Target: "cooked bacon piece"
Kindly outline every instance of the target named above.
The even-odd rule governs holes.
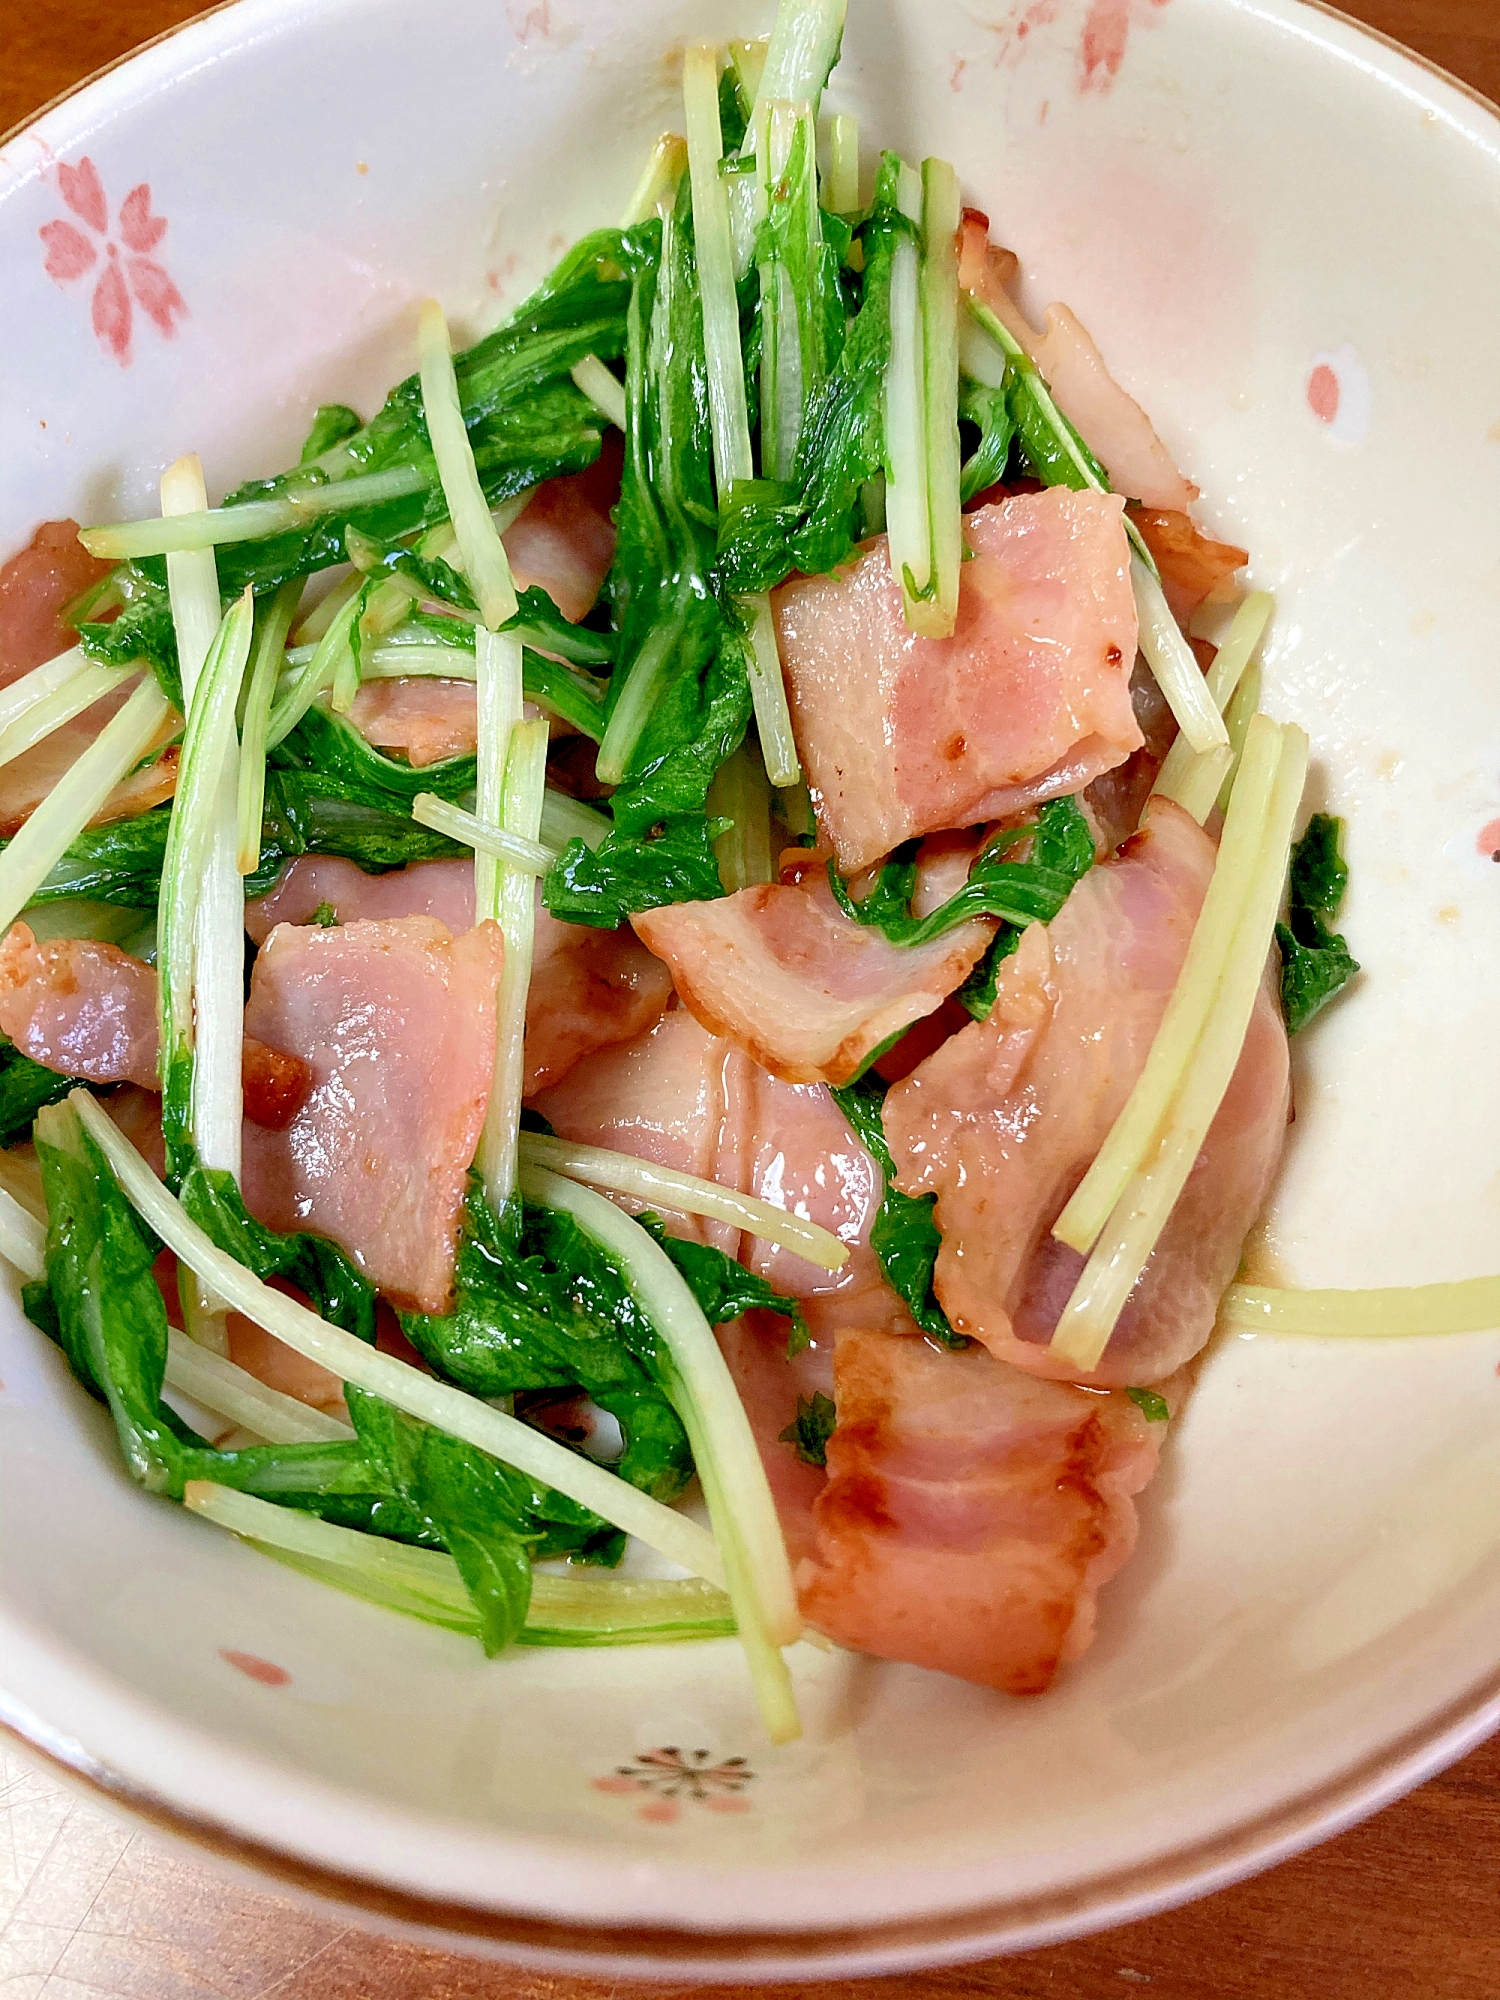
[[[100,1083],[129,1082],[151,1092],[158,1092],[157,979],[153,969],[113,945],[90,939],[55,939],[38,942],[27,925],[17,921],[0,943],[0,1029],[31,1059],[62,1074]],[[311,1088],[311,1075],[303,1062],[246,1036],[243,1045],[242,1074],[246,1118],[276,1130],[290,1122]]]
[[[1159,569],[1167,602],[1175,618],[1184,628],[1206,597],[1249,561],[1249,550],[1209,538],[1184,511],[1131,505],[1127,508]]]
[[[0,767],[0,838],[11,838],[128,698],[135,684],[127,683],[104,697],[30,749]],[[114,789],[90,824],[96,826],[142,813],[174,796],[179,747],[171,743],[151,763],[131,773]],[[169,718],[164,731],[181,727],[175,718]]]
[[[591,610],[614,558],[617,537],[610,512],[619,497],[623,448],[618,433],[608,429],[599,458],[584,472],[552,479],[542,485],[503,537],[517,589],[537,584],[549,594],[565,618],[576,623]]]
[[[994,926],[984,919],[970,920],[923,947],[903,948],[847,917],[836,903],[825,873],[794,887],[759,885],[716,901],[664,906],[633,918],[637,934],[669,966],[678,995],[704,1026],[733,1042],[771,1073],[790,1083],[847,1083],[863,1068],[871,1052],[939,1005],[965,978],[988,945]]]
[[[472,927],[474,915],[474,871],[472,863],[460,858],[418,862],[379,874],[366,873],[348,858],[307,854],[290,862],[269,894],[245,903],[245,927],[252,940],[260,946],[279,924],[305,925],[313,922],[319,909],[327,905],[336,923],[379,920],[418,915],[438,918],[454,935]]]
[[[434,1312],[447,1309],[468,1172],[482,1127],[493,1069],[497,990],[504,954],[498,926],[485,923],[455,939],[436,918],[413,917],[328,928],[279,926],[257,957],[246,1015],[247,1032],[306,1061],[314,1079],[312,1094],[284,1132],[244,1131],[244,1193],[251,1210],[273,1229],[308,1229],[338,1241],[394,1304]]]
[[[1184,510],[1199,492],[1178,470],[1143,410],[1112,378],[1095,343],[1068,307],[1056,303],[1047,308],[1042,332],[1030,326],[1009,292],[1019,267],[1013,253],[988,243],[988,218],[975,209],[965,209],[960,234],[960,284],[983,300],[1035,361],[1062,413],[1070,420],[1108,472],[1114,489],[1153,508]]]
[[[349,1415],[341,1377],[301,1355],[239,1313],[229,1313],[227,1321],[230,1360],[269,1387],[348,1423]]]
[[[1055,488],[980,509],[964,518],[973,558],[962,565],[956,629],[950,639],[923,639],[907,629],[884,537],[870,544],[850,567],[834,576],[798,578],[781,587],[773,600],[796,737],[822,830],[847,875],[865,868],[910,836],[1007,817],[1040,800],[1076,791],[1127,757],[1140,741],[1127,687],[1136,652],[1136,622],[1120,498]]]
[[[78,539],[78,524],[70,519],[41,523],[29,544],[0,567],[0,688],[75,645],[77,633],[62,623],[60,613],[91,584],[100,581],[115,566],[89,555]]]
[[[25,922],[15,922],[0,943],[0,1029],[31,1059],[57,1072],[102,1083],[130,1080],[152,1091],[158,1088],[157,980],[153,969],[114,945],[90,939],[55,939],[38,942]]]
[[[808,1621],[844,1646],[936,1669],[1016,1695],[1043,1692],[1062,1663],[1083,1653],[1092,1638],[1097,1591],[1130,1555],[1138,1531],[1133,1499],[1157,1468],[1159,1425],[1152,1426],[1124,1393],[1103,1395],[1029,1377],[977,1348],[947,1355],[911,1337],[850,1327],[839,1334],[834,1353],[838,1424],[827,1447],[828,1479],[813,1508],[816,1555],[797,1572],[802,1609]]]
[[[609,931],[564,923],[547,912],[537,894],[532,978],[527,1003],[525,1095],[529,1096],[559,1081],[580,1059],[610,1045],[631,1040],[662,1014],[671,996],[670,974],[627,930]],[[343,858],[304,856],[291,863],[270,895],[246,905],[246,928],[261,943],[277,923],[307,924],[325,903],[339,922],[423,915],[439,918],[454,934],[472,927],[474,912],[473,864],[458,859],[421,862],[381,875],[368,875]]]
[[[559,1136],[580,1143],[602,1146],[703,1178],[714,1179],[728,1104],[727,1067],[740,1059],[730,1045],[711,1036],[686,1010],[672,1009],[635,1040],[600,1051],[589,1063],[576,1066],[563,1082],[539,1093],[533,1104]],[[668,1217],[675,1234],[710,1243],[732,1255],[738,1253],[740,1232],[723,1223]]]
[[[813,1553],[813,1506],[827,1480],[823,1469],[804,1460],[781,1434],[796,1422],[799,1398],[810,1403],[817,1392],[832,1398],[834,1385],[832,1337],[814,1343],[788,1358],[787,1322],[781,1316],[757,1310],[718,1330],[718,1339],[754,1433],[793,1566]]]
[[[1110,853],[1139,828],[1144,808],[1179,728],[1150,667],[1140,658],[1130,681],[1132,707],[1143,741],[1125,762],[1094,780],[1084,791],[1083,798],[1103,850]]]
[[[954,1328],[983,1341],[995,1355],[1041,1377],[1077,1380],[1077,1370],[1050,1354],[1047,1343],[1085,1260],[1049,1232],[1102,1143],[1139,1074],[1180,970],[1214,864],[1214,844],[1180,808],[1157,800],[1142,831],[1082,880],[1051,927],[1031,926],[1003,972],[991,1016],[955,1036],[886,1096],[884,1123],[902,1189],[913,1194],[936,1193],[935,1219],[944,1239],[935,1274],[936,1292]],[[1203,1347],[1281,1156],[1288,1108],[1288,1052],[1279,1010],[1268,985],[1255,1008],[1235,1076],[1178,1204],[1122,1314],[1092,1384],[1148,1384],[1172,1374]]]
[[[373,680],[360,685],[346,719],[376,748],[403,753],[412,767],[423,767],[455,756],[474,756],[477,744],[477,698],[474,683],[462,680],[447,680],[432,676],[413,676],[409,678]]]
[[[77,633],[61,623],[60,613],[81,591],[114,568],[90,556],[77,540],[77,523],[64,521],[42,524],[29,545],[0,568],[0,688],[76,644]],[[106,696],[38,744],[0,767],[0,838],[11,838],[127,699],[132,687],[128,684]],[[131,774],[115,789],[91,824],[98,825],[146,811],[174,795],[178,749],[172,745],[145,768]]]
[[[245,1119],[269,1131],[284,1131],[304,1106],[314,1087],[311,1067],[297,1056],[287,1054],[246,1035],[242,1043],[242,1083]]]

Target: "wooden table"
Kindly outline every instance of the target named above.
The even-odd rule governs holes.
[[[1152,2000],[1500,2000],[1500,1737],[1406,1800],[1313,1853],[1192,1907],[1075,1943],[967,1969],[871,1982],[713,1991],[783,1993],[804,2000],[859,1994],[861,2000],[1091,2000],[1148,1992]],[[688,1993],[510,1971],[373,1938],[334,1919],[228,1883],[190,1859],[81,1805],[7,1750],[0,1750],[0,2000],[611,2000],[612,1992],[655,2000]],[[8,0],[0,104],[2,131],[90,72],[200,10],[191,0]],[[1500,0],[1347,0],[1350,11],[1500,100]]]

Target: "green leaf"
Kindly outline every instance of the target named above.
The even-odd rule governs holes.
[[[885,1179],[882,1200],[871,1230],[871,1244],[890,1283],[921,1330],[944,1347],[958,1349],[969,1343],[950,1326],[933,1289],[933,1274],[942,1239],[933,1218],[936,1196],[910,1197],[896,1188],[894,1164],[883,1129],[882,1110],[887,1085],[869,1072],[853,1084],[831,1091],[862,1144],[879,1166]]]
[[[363,421],[354,410],[342,404],[325,404],[318,407],[299,456],[299,463],[307,466],[333,447],[361,430]]]
[[[1332,815],[1314,814],[1291,855],[1288,920],[1275,928],[1281,960],[1281,999],[1289,1033],[1295,1033],[1310,1022],[1360,969],[1343,936],[1331,929],[1347,889],[1348,869],[1340,850],[1343,823]]]
[[[79,645],[89,658],[104,664],[123,666],[138,660],[145,661],[155,673],[164,693],[180,713],[184,707],[177,657],[175,632],[166,585],[150,577],[139,565],[125,564],[118,573],[127,600],[115,619],[103,623],[87,622],[78,625]]]
[[[592,850],[580,839],[572,840],[543,880],[543,900],[548,910],[560,920],[614,930],[633,913],[672,903],[710,900],[724,893],[712,842],[728,829],[730,821],[697,817],[669,823],[658,832],[640,839],[614,831]]]
[[[361,1445],[392,1491],[427,1523],[453,1557],[479,1619],[480,1638],[491,1657],[515,1639],[524,1624],[531,1594],[531,1548],[540,1537],[527,1533],[533,1490],[525,1479],[486,1454],[415,1419],[360,1389],[345,1392]]]
[[[767,1310],[790,1320],[789,1348],[794,1354],[810,1343],[810,1333],[797,1300],[777,1293],[766,1281],[717,1248],[669,1235],[661,1218],[647,1211],[636,1218],[662,1247],[683,1276],[711,1327],[731,1322],[750,1310]]]
[[[36,1062],[9,1042],[0,1043],[0,1146],[8,1147],[30,1139],[36,1113],[45,1106],[57,1102],[81,1082],[88,1088],[86,1081],[61,1074]]]
[[[834,1401],[821,1391],[815,1391],[811,1399],[798,1396],[796,1417],[792,1424],[779,1433],[779,1441],[792,1446],[802,1461],[817,1468],[826,1468],[826,1448],[837,1424],[837,1413]]]
[[[1034,866],[1044,875],[1055,875],[1054,890],[1066,879],[1069,884],[1050,911],[1042,911],[1033,919],[1049,923],[1058,914],[1067,895],[1094,862],[1094,842],[1087,821],[1073,798],[1050,801],[1040,811],[1033,835],[1031,863],[1002,865]],[[975,1019],[986,1019],[995,1001],[1000,967],[1019,945],[1025,925],[1012,921],[1003,921],[986,954],[966,980],[957,997]]]
[[[1050,800],[1042,809],[1034,831],[1032,859],[1024,862],[1005,861],[1004,853],[1033,830],[1015,827],[996,836],[978,857],[964,886],[925,918],[914,918],[909,909],[917,878],[917,842],[907,842],[882,868],[872,891],[857,903],[851,898],[833,860],[829,862],[829,878],[835,896],[847,916],[868,927],[878,928],[890,942],[907,948],[927,944],[961,923],[980,916],[998,917],[1020,930],[1033,921],[1051,922],[1094,857],[1094,839],[1074,799]]]
[[[883,385],[890,352],[890,279],[896,241],[914,228],[896,204],[897,157],[887,153],[882,160],[871,211],[858,230],[864,265],[858,310],[849,324],[834,368],[806,410],[793,479],[783,486],[767,480],[738,486],[722,497],[718,556],[723,583],[737,593],[772,589],[794,568],[809,574],[829,573],[849,558],[864,531],[860,504],[861,488],[885,468]],[[823,215],[823,229],[831,244],[832,218]]]
[[[402,1315],[408,1337],[431,1364],[472,1394],[489,1397],[550,1388],[580,1388],[620,1422],[626,1449],[613,1470],[653,1497],[669,1502],[682,1492],[691,1471],[691,1457],[680,1421],[660,1385],[656,1335],[604,1253],[569,1218],[532,1204],[518,1204],[513,1229],[501,1221],[472,1181],[457,1263],[455,1305],[451,1315]]]
[[[1168,1422],[1171,1413],[1168,1403],[1159,1393],[1148,1388],[1131,1386],[1126,1388],[1126,1394],[1150,1422]]]
[[[1349,870],[1341,852],[1343,822],[1334,816],[1318,813],[1312,815],[1301,840],[1293,847],[1289,873],[1289,891],[1292,907],[1308,910],[1330,924],[1337,919],[1348,886]]]
[[[961,421],[974,425],[979,433],[978,444],[963,465],[960,488],[961,504],[966,505],[1003,478],[1007,468],[1016,427],[1007,390],[994,388],[964,379],[960,385],[959,414]]]

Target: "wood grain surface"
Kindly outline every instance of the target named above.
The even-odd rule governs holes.
[[[725,1996],[779,1993],[801,2000],[1118,2000],[1137,1992],[1156,2000],[1500,2000],[1500,1738],[1400,1803],[1306,1856],[1191,1907],[1084,1940],[971,1968],[866,1982],[709,1990]],[[0,1749],[0,2000],[612,2000],[688,2000],[684,1986],[650,1988],[515,1971],[379,1939],[333,1918],[222,1879],[194,1859],[79,1802],[10,1750]],[[86,75],[199,11],[189,0],[7,0],[0,63],[0,131],[8,128]],[[1348,11],[1434,60],[1492,98],[1500,98],[1500,0],[1345,0]]]

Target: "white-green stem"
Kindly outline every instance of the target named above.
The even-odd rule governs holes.
[[[857,117],[847,113],[836,113],[831,120],[829,173],[825,187],[825,203],[833,213],[843,216],[851,215],[859,209],[859,129]]]
[[[0,733],[0,767],[9,763],[55,732],[102,697],[116,690],[141,670],[140,661],[117,667],[91,661],[85,662],[63,686],[31,704],[24,714]]]
[[[160,1063],[165,1094],[176,1062],[192,1056],[191,1138],[203,1166],[239,1173],[242,1117],[243,939],[243,884],[234,856],[238,745],[234,717],[253,634],[254,602],[249,587],[225,614],[192,693],[163,860],[158,910]]]
[[[340,580],[319,599],[298,622],[292,634],[295,649],[309,657],[317,643],[326,633],[336,617],[361,590],[365,581],[363,574],[356,570]]]
[[[714,842],[721,882],[727,895],[775,880],[770,821],[770,791],[761,759],[752,738],[747,738],[717,770],[708,792],[707,811],[709,818],[725,817],[731,821],[730,829]]]
[[[350,1441],[355,1435],[352,1425],[270,1387],[230,1360],[169,1328],[165,1385],[210,1411],[251,1432],[270,1444]]]
[[[887,465],[885,504],[890,566],[901,588],[907,624],[916,629],[917,607],[930,586],[932,566],[931,522],[926,483],[927,459],[923,330],[920,302],[920,259],[916,242],[902,235],[893,253],[890,294],[891,342],[884,392]],[[897,195],[900,211],[913,223],[921,223],[922,191],[920,175],[903,163],[898,172]]]
[[[233,1307],[300,1354],[420,1420],[476,1446],[566,1495],[688,1570],[722,1586],[724,1570],[712,1536],[694,1522],[513,1417],[332,1325],[294,1299],[274,1290],[219,1248],[190,1218],[99,1104],[86,1091],[76,1090],[66,1100],[106,1160],[127,1199],[163,1242]]]
[[[206,1481],[190,1481],[182,1498],[188,1510],[271,1553],[295,1559],[307,1572],[386,1607],[478,1636],[480,1624],[455,1562],[441,1551],[417,1548],[328,1523],[314,1516]],[[732,1632],[731,1606],[725,1594],[700,1579],[651,1580],[598,1576],[586,1578],[533,1573],[526,1626],[518,1636],[520,1643],[580,1643],[635,1634],[660,1640]]]
[[[1100,1150],[1053,1227],[1052,1235],[1082,1253],[1090,1250],[1157,1136],[1208,1020],[1257,867],[1281,753],[1280,730],[1268,717],[1260,716],[1252,728],[1243,765],[1232,796],[1213,871],[1180,972],[1142,1070]]]
[[[570,373],[575,385],[611,424],[623,431],[626,426],[626,402],[623,384],[597,356],[590,353],[573,366]]]
[[[761,264],[761,457],[763,474],[771,479],[790,480],[795,468],[805,402],[814,387],[811,343],[804,343],[801,312],[791,274],[780,260]],[[800,149],[802,172],[789,197],[794,223],[808,233],[808,263],[813,261],[821,234],[816,192],[815,129],[809,104],[762,97],[757,104],[755,131],[759,216],[765,217],[772,194]]]
[[[45,1275],[46,1228],[10,1193],[0,1187],[0,1255],[26,1279],[33,1282],[40,1281]]]
[[[0,936],[6,931],[68,849],[105,804],[111,794],[156,742],[173,710],[152,677],[140,685],[95,740],[66,771],[0,854]]]
[[[1168,751],[1152,793],[1174,800],[1202,824],[1226,780],[1229,768],[1238,752],[1227,743],[1201,755],[1193,752],[1185,737],[1179,736]],[[1226,712],[1264,634],[1275,605],[1267,592],[1252,592],[1239,605],[1206,676],[1208,694],[1222,714]]]
[[[604,814],[564,793],[549,788],[543,798],[540,828],[543,843],[560,851],[574,838],[582,839],[591,850],[596,849],[612,829],[612,824]]]
[[[411,817],[419,823],[473,849],[481,854],[535,876],[543,875],[557,858],[559,850],[548,847],[539,841],[526,841],[431,793],[421,793],[412,800]]]
[[[770,36],[764,36],[753,39],[731,39],[727,46],[728,60],[735,74],[737,91],[745,107],[752,107],[758,94],[770,45]]]
[[[1085,1373],[1097,1368],[1118,1318],[1169,1219],[1231,1081],[1264,976],[1285,881],[1293,829],[1305,779],[1308,748],[1307,736],[1293,724],[1281,727],[1280,755],[1258,856],[1211,1011],[1149,1157],[1133,1175],[1092,1252],[1054,1331],[1049,1352]]]
[[[276,695],[267,726],[267,749],[274,749],[290,734],[319,696],[331,687],[337,675],[340,660],[351,652],[353,628],[361,610],[358,593],[345,601],[317,643],[307,661],[284,680]]]
[[[92,663],[79,645],[74,647],[29,671],[0,692],[0,732],[7,731],[22,719],[34,705],[52,696]]]
[[[1191,751],[1199,754],[1228,744],[1227,730],[1190,646],[1170,610],[1157,574],[1133,551],[1130,564],[1131,581],[1137,612],[1139,645]]]
[[[601,785],[619,785],[624,779],[629,761],[655,707],[660,685],[680,636],[680,622],[670,618],[650,630],[628,671],[628,677],[604,731],[596,758],[596,772]]]
[[[416,639],[399,641],[395,638],[364,655],[362,665],[363,676],[366,680],[427,677],[474,682],[478,678],[475,654],[467,648],[449,646],[422,635]]]
[[[546,1134],[522,1133],[519,1144],[522,1166],[535,1166],[636,1199],[646,1205],[717,1220],[771,1242],[832,1273],[848,1263],[849,1249],[825,1228],[759,1198],[616,1151],[574,1143]]]
[[[1232,1285],[1221,1303],[1220,1321],[1237,1328],[1260,1330],[1271,1334],[1347,1338],[1391,1338],[1455,1334],[1500,1329],[1500,1279],[1500,1275],[1414,1287],[1304,1290]]]
[[[241,876],[252,874],[259,868],[263,826],[266,758],[271,711],[285,654],[286,640],[302,593],[304,581],[299,578],[282,585],[273,597],[260,622],[256,636],[250,673],[244,698],[237,794],[237,867]]]
[[[769,595],[760,593],[741,597],[738,604],[751,623],[746,646],[746,666],[753,706],[767,777],[779,790],[798,784],[802,779]]]
[[[781,0],[755,93],[757,108],[765,99],[788,99],[808,102],[816,115],[821,94],[839,51],[846,13],[846,0]]]
[[[506,942],[498,1003],[495,1057],[489,1102],[476,1162],[491,1206],[500,1214],[512,1198],[516,1187],[517,1143],[523,1090],[525,1021],[534,949],[536,888],[533,874],[508,864],[495,864],[498,875],[498,920]],[[501,823],[505,833],[535,843],[540,826],[546,772],[547,724],[538,721],[517,723],[511,733],[505,771]]]
[[[719,111],[717,54],[713,46],[691,45],[684,56],[683,86],[688,157],[692,189],[695,246],[702,307],[716,488],[722,501],[734,483],[754,476],[727,192],[719,170],[723,150]]]
[[[1243,674],[1225,712],[1225,725],[1228,733],[1232,760],[1218,796],[1218,807],[1222,813],[1227,809],[1250,724],[1255,714],[1259,712],[1262,687],[1262,671],[1259,664],[1252,661]]]
[[[512,636],[501,637],[483,628],[476,632],[477,732],[476,817],[484,824],[500,831],[504,827],[503,808],[506,766],[514,736],[523,714],[523,655],[520,641]],[[502,869],[490,849],[475,847],[476,922],[501,919],[502,910]]]
[[[543,1169],[528,1168],[521,1179],[525,1198],[569,1214],[615,1261],[631,1294],[659,1333],[671,1363],[666,1387],[688,1434],[727,1576],[727,1584],[765,1725],[774,1742],[790,1741],[800,1734],[800,1723],[781,1649],[799,1637],[802,1625],[785,1544],[766,1475],[746,1413],[712,1331],[686,1283],[668,1256],[642,1227],[601,1194]]]
[[[211,550],[217,546],[260,539],[303,527],[322,514],[353,511],[419,492],[428,484],[422,468],[403,464],[380,472],[307,485],[277,497],[209,510],[204,500],[194,509],[172,510],[172,515],[82,530],[79,538],[92,555],[115,561],[191,551]]]
[[[441,483],[465,572],[485,624],[492,632],[514,615],[518,604],[508,562],[481,487],[462,412],[446,319],[436,301],[428,300],[421,309],[418,332],[418,354],[424,413]]]
[[[631,228],[659,214],[673,204],[682,175],[687,170],[687,150],[684,140],[675,134],[663,133],[656,141],[641,177],[621,217],[621,228]]]
[[[958,328],[959,300],[957,235],[962,214],[957,174],[948,162],[928,157],[922,167],[922,244],[919,285],[922,327],[922,354],[931,594],[907,605],[907,622],[924,636],[940,638],[951,635],[956,619],[963,548],[961,501],[961,452],[958,425]]]

